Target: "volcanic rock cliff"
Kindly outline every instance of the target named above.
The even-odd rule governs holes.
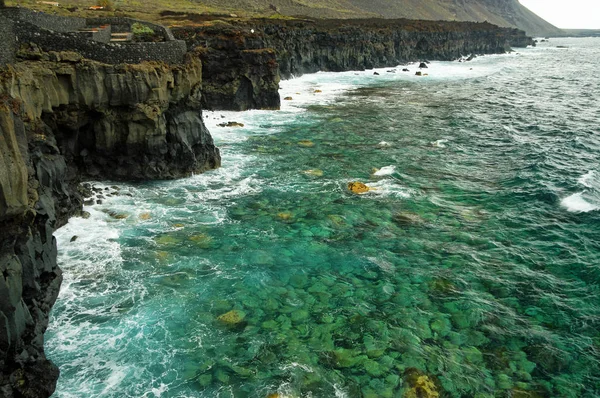
[[[469,54],[483,54],[504,53],[514,47],[525,47],[535,43],[520,30],[509,28],[503,28],[487,23],[471,23],[398,20],[276,20],[258,19],[231,23],[204,21],[202,25],[194,27],[174,28],[173,32],[176,37],[186,41],[189,47],[199,46],[205,74],[203,83],[204,107],[215,109],[242,110],[256,108],[279,108],[278,88],[280,77],[288,78],[318,71],[342,71],[394,66],[411,61],[426,60],[453,60]]]
[[[202,121],[200,106],[201,63],[191,54],[184,65],[170,67],[160,63],[113,66],[85,60],[75,53],[36,53],[40,60],[19,62],[3,70],[0,79],[0,224],[0,379],[0,397],[48,397],[54,390],[59,371],[43,354],[43,334],[47,326],[49,312],[58,294],[62,276],[56,261],[56,245],[53,232],[68,221],[69,217],[81,214],[82,196],[79,185],[82,178],[109,179],[130,179],[176,178],[218,167],[220,163],[219,153]]]

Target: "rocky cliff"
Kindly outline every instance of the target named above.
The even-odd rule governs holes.
[[[48,324],[48,314],[58,294],[62,278],[56,262],[56,244],[53,234],[55,229],[65,224],[69,217],[81,214],[82,194],[78,184],[83,178],[121,179],[175,178],[218,167],[220,163],[219,153],[202,121],[200,107],[201,65],[196,56],[189,56],[184,66],[169,66],[159,63],[113,66],[85,60],[75,53],[42,53],[38,51],[26,51],[25,57],[38,60],[21,61],[0,72],[0,224],[0,391],[1,397],[48,397],[54,390],[59,371],[43,354],[43,334]]]
[[[522,30],[503,28],[487,23],[468,23],[398,20],[319,20],[291,21],[259,19],[228,24],[205,22],[200,26],[172,29],[175,36],[186,41],[189,47],[199,46],[202,50],[200,54],[205,72],[204,85],[205,107],[216,109],[241,110],[255,108],[279,108],[278,87],[280,76],[284,78],[319,71],[341,71],[393,66],[407,62],[427,59],[434,60],[452,60],[468,54],[504,53],[512,47],[524,47],[534,43]]]

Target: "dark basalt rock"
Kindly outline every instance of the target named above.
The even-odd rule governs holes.
[[[389,67],[425,59],[452,60],[460,58],[462,54],[480,54],[503,53],[513,47],[524,47],[534,42],[521,31],[510,28],[503,28],[487,23],[369,19],[364,20],[281,20],[258,19],[210,25],[206,20],[202,26],[173,28],[174,35],[179,39],[185,40],[190,48],[198,46],[203,49],[200,53],[205,73],[203,85],[205,107],[216,109],[241,110],[255,108],[278,108],[280,104],[278,92],[279,79],[320,71],[345,71]]]
[[[109,192],[89,185],[80,185],[80,181],[89,176],[101,179],[123,179],[176,178],[218,167],[220,163],[219,153],[202,121],[200,105],[201,63],[192,56],[185,65],[170,67],[159,63],[113,66],[83,60],[78,63],[31,61],[17,63],[0,74],[0,227],[0,398],[49,397],[54,391],[60,370],[44,356],[43,336],[48,324],[48,315],[58,295],[63,275],[57,263],[57,249],[53,232],[74,216],[89,217],[89,213],[82,212],[83,197],[100,196]]]

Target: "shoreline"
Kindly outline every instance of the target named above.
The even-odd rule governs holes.
[[[8,68],[0,81],[3,94],[0,127],[7,138],[2,149],[8,156],[7,176],[2,181],[3,193],[0,219],[6,226],[0,237],[3,270],[8,268],[8,300],[1,309],[9,323],[0,326],[0,335],[5,341],[0,353],[7,358],[1,365],[0,391],[8,397],[31,394],[40,397],[50,396],[59,371],[45,356],[42,345],[48,314],[58,294],[63,275],[56,262],[56,243],[52,233],[72,216],[81,213],[83,198],[88,194],[80,190],[79,183],[92,177],[138,180],[175,178],[218,167],[221,157],[200,117],[203,108],[201,101],[209,85],[202,77],[211,76],[210,68],[199,63],[206,60],[204,52],[187,52],[185,64],[169,66],[150,62],[137,65],[108,65],[86,60],[74,52],[44,51],[44,41],[19,52],[20,61]],[[233,49],[243,62],[242,69],[227,69],[235,72],[234,82],[243,76],[244,68],[250,65],[254,81],[240,89],[233,84],[234,91],[224,97],[229,104],[231,96],[242,95],[239,103],[252,105],[252,100],[268,97],[265,108],[271,107],[274,95],[270,94],[279,82],[279,68],[276,51],[246,48],[244,44]],[[483,45],[498,51],[506,48],[506,39],[484,36],[474,38],[473,46]],[[266,92],[252,92],[263,84]],[[218,56],[216,67],[224,68]]]

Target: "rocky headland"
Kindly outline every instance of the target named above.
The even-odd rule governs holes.
[[[45,53],[34,51],[27,56],[38,60],[23,60],[3,69],[0,80],[0,248],[0,397],[44,397],[52,394],[59,373],[57,368],[44,357],[43,345],[49,312],[58,294],[62,278],[56,259],[56,245],[53,232],[68,221],[69,217],[82,215],[82,197],[89,195],[80,188],[80,182],[86,179],[134,180],[179,178],[220,166],[220,155],[202,121],[200,103],[202,72],[201,63],[192,52],[183,65],[174,66],[149,62],[136,65],[109,65],[83,59],[76,53]]]
[[[278,20],[262,19],[226,22],[218,20],[204,20],[199,17],[199,26],[174,28],[173,32],[176,38],[186,41],[189,48],[198,47],[204,70],[203,91],[203,105],[210,109],[242,110],[259,108],[278,109],[280,104],[278,90],[280,80],[318,71],[343,71],[395,66],[412,61],[431,60],[453,60],[472,54],[492,54],[508,52],[513,48],[535,45],[533,40],[518,29],[500,27],[487,23],[397,20]]]
[[[462,55],[496,53],[531,44],[531,40],[518,30],[498,28],[489,24],[435,23],[395,21],[382,24],[374,20],[353,22],[289,21],[253,21],[177,29],[175,35],[186,41],[190,50],[181,63],[145,62],[137,64],[112,64],[85,59],[76,51],[52,51],[40,43],[18,42],[19,47],[3,55],[6,64],[0,68],[0,276],[0,397],[47,397],[53,393],[60,370],[45,357],[43,345],[49,313],[58,295],[62,279],[53,232],[74,216],[87,216],[82,210],[83,198],[90,195],[80,183],[86,180],[137,180],[178,178],[220,167],[220,154],[202,121],[202,107],[222,109],[279,108],[279,78],[322,70],[337,71],[395,65],[401,62],[424,59],[453,59]],[[2,32],[9,43],[10,28]]]

